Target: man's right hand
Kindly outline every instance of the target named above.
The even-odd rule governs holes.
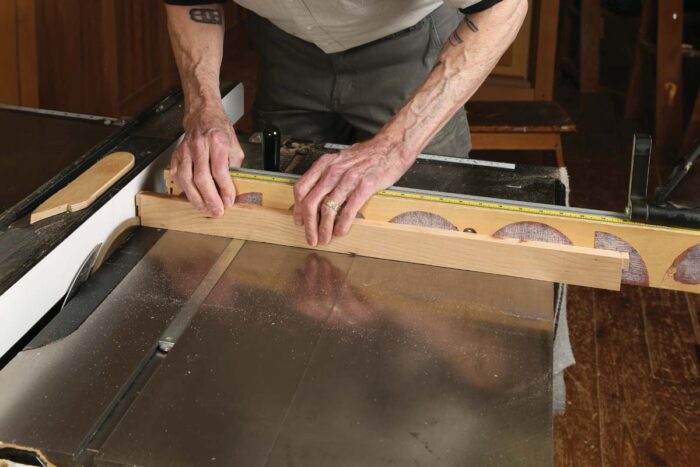
[[[184,139],[172,155],[171,164],[171,173],[178,186],[182,188],[190,202],[199,210],[207,210],[214,218],[223,215],[224,209],[234,204],[236,193],[229,172],[229,167],[240,167],[244,155],[231,124],[222,107],[202,106],[193,109],[189,109],[183,123],[185,131]]]
[[[171,170],[174,181],[182,188],[190,202],[198,209],[207,211],[214,217],[222,216],[225,208],[235,203],[235,189],[229,174],[229,166],[241,166],[243,153],[230,122],[224,111],[219,90],[219,74],[223,53],[224,25],[224,13],[222,4],[199,5],[195,6],[168,4],[166,8],[168,19],[168,28],[174,55],[180,75],[185,98],[184,139],[172,155]]]

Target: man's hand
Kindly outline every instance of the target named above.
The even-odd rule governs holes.
[[[380,133],[370,140],[356,144],[336,154],[326,154],[316,161],[294,187],[294,217],[296,225],[304,225],[307,243],[312,246],[329,244],[333,235],[340,236],[347,234],[359,210],[373,194],[394,184],[410,166],[418,154],[404,154],[387,138]]]
[[[168,19],[168,27],[174,54],[180,75],[185,99],[184,140],[172,155],[171,172],[176,183],[183,189],[191,203],[198,209],[206,209],[215,217],[222,215],[225,208],[235,203],[235,189],[229,174],[229,166],[240,166],[243,159],[243,154],[230,122],[223,109],[219,87],[219,73],[223,51],[224,25],[224,12],[221,4],[199,5],[193,7],[168,4],[166,8]]]
[[[185,138],[173,154],[171,162],[171,172],[176,183],[182,188],[190,202],[199,210],[205,209],[214,217],[222,216],[225,208],[232,206],[235,201],[235,188],[230,177],[229,166],[240,167],[244,156],[230,122],[221,107],[201,107],[189,111],[184,121]]]
[[[481,85],[516,36],[527,12],[527,0],[504,0],[488,9],[469,16],[469,21],[462,21],[445,43],[434,69],[410,99],[373,139],[353,146],[336,155],[327,155],[318,160],[295,185],[295,221],[305,226],[307,243],[312,246],[328,243],[333,235],[347,234],[357,212],[373,194],[395,183],[411,165],[420,152]]]

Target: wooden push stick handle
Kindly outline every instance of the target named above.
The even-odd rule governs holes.
[[[31,224],[55,215],[67,212],[76,212],[89,206],[102,194],[113,185],[134,166],[135,159],[133,154],[126,152],[114,152],[101,159],[71,182],[37,207],[31,214],[30,219]]]

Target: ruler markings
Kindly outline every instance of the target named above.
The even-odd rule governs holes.
[[[525,203],[521,204],[483,201],[466,199],[406,191],[398,188],[378,192],[379,195],[391,197],[437,202],[505,211],[543,215],[553,217],[576,219],[628,225],[637,225],[647,227],[653,227],[676,230],[688,230],[681,228],[655,225],[632,221],[621,216],[605,215],[581,212],[586,210],[568,211],[529,206]],[[267,172],[250,169],[238,169],[231,171],[231,177],[281,183],[293,185],[299,176],[288,174],[283,176],[271,175]]]
[[[420,160],[435,161],[458,164],[464,165],[468,165],[515,170],[516,165],[512,163],[506,163],[464,158],[449,156],[444,156],[428,154],[419,154],[418,159]],[[326,143],[323,147],[326,149],[331,149],[340,150],[350,147],[346,145],[332,143]]]

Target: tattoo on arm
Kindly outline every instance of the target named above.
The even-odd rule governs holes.
[[[198,23],[221,25],[223,24],[223,19],[220,11],[216,9],[194,8],[189,11],[191,20]]]
[[[455,30],[449,37],[449,41],[450,45],[455,46],[459,45],[463,43],[463,40],[458,31],[459,30]]]
[[[449,37],[449,44],[453,46],[457,46],[463,43],[464,41],[460,34],[458,30],[455,30]],[[475,23],[467,16],[465,14],[464,20],[468,27],[472,32],[476,32],[479,30]]]
[[[472,32],[478,32],[479,30],[475,23],[468,17],[470,16],[465,15],[464,20],[467,25]]]

